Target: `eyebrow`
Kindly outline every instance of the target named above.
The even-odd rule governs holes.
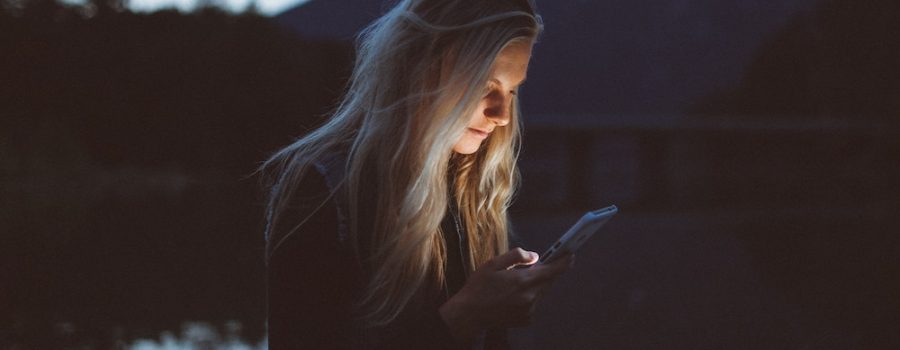
[[[501,81],[495,78],[491,78],[490,81],[496,84],[501,86],[503,85]],[[524,84],[527,79],[527,76],[526,76],[515,86],[518,87]]]

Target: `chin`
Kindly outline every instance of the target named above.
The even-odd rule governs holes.
[[[471,145],[468,144],[464,145],[456,145],[453,149],[453,151],[459,154],[460,154],[468,155],[477,152],[480,147],[480,144],[475,144]]]

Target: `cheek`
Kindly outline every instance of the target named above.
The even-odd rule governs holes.
[[[473,125],[477,125],[481,123],[484,118],[484,110],[487,106],[486,101],[482,100],[473,111],[469,118],[468,125],[472,126]]]

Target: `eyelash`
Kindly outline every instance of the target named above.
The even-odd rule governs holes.
[[[485,89],[485,93],[488,94],[493,86],[494,85],[488,85]],[[517,91],[515,90],[510,90],[509,93],[514,96],[517,96]]]

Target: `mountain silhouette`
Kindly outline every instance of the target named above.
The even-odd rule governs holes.
[[[286,11],[275,17],[277,23],[306,38],[324,40],[352,40],[359,31],[385,11],[387,5],[379,0],[311,0]]]

